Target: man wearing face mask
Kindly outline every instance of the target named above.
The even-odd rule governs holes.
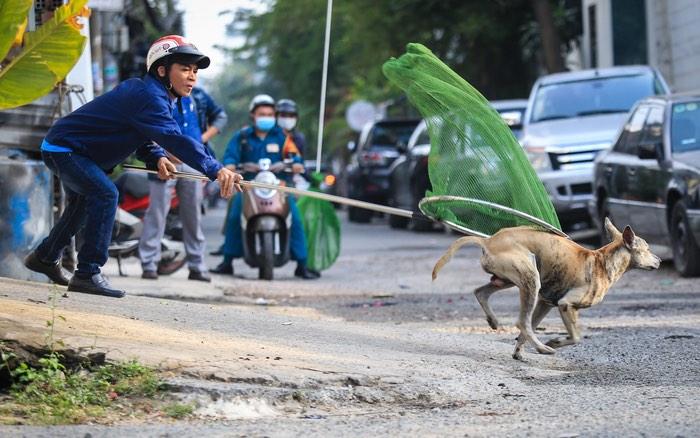
[[[287,138],[282,129],[276,125],[274,100],[270,95],[261,94],[254,97],[249,106],[249,110],[253,125],[242,129],[235,133],[228,145],[222,163],[228,168],[233,170],[239,165],[246,163],[254,168],[260,159],[268,158],[274,163],[283,161],[283,147]],[[242,197],[239,193],[233,200],[225,228],[225,239],[223,247],[224,260],[215,268],[210,271],[214,273],[233,275],[233,259],[243,257],[241,215],[243,203]],[[303,227],[300,214],[293,196],[288,196],[292,218],[290,245],[291,256],[298,264],[294,275],[306,279],[315,279],[319,277],[306,268],[307,252]],[[295,174],[304,172],[301,156],[297,153],[290,156],[294,162],[292,169]],[[244,172],[244,179],[249,180],[254,178],[256,172]],[[278,178],[290,181],[290,175],[278,174]]]

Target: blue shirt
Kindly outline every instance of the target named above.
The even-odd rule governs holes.
[[[236,132],[228,144],[224,155],[223,162],[225,166],[230,164],[237,165],[248,162],[252,162],[257,164],[260,159],[264,158],[268,158],[274,163],[283,161],[282,150],[286,140],[286,136],[280,127],[276,126],[269,131],[264,139],[257,136],[253,127],[247,127]],[[292,157],[294,162],[301,163],[302,159],[299,155]],[[243,175],[245,179],[251,179],[255,174],[247,173]],[[244,135],[247,141],[241,146],[241,139]],[[289,179],[286,175],[283,179]]]
[[[57,121],[48,132],[45,140],[52,145],[69,148],[74,152],[89,157],[105,170],[109,170],[122,162],[134,152],[153,169],[159,158],[166,155],[161,146],[190,166],[214,180],[222,165],[209,155],[201,142],[183,134],[173,117],[174,102],[162,84],[150,75],[146,75],[143,79],[130,79],[121,83],[114,89],[100,96]]]
[[[202,131],[199,124],[197,107],[193,98],[189,96],[181,98],[181,103],[180,108],[176,107],[173,113],[173,117],[180,128],[183,135],[186,135],[197,140],[201,140],[202,135]]]

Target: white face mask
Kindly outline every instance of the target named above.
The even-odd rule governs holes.
[[[297,118],[293,117],[279,117],[277,120],[278,125],[282,128],[286,130],[291,130],[295,127],[297,122]]]

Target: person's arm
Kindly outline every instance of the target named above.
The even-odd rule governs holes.
[[[242,130],[235,133],[229,142],[226,148],[222,162],[226,167],[230,168],[234,168],[240,164],[241,155],[240,140],[242,135],[245,135]]]
[[[217,179],[217,175],[222,166],[206,152],[205,146],[196,140],[182,134],[179,127],[173,118],[168,105],[157,102],[148,102],[139,110],[130,115],[131,125],[145,136],[155,142],[163,148],[177,157],[190,166],[198,170],[213,180]]]
[[[166,157],[166,152],[157,144],[153,142],[148,142],[140,147],[135,151],[135,155],[137,159],[144,162],[147,168],[153,170],[157,170],[157,166],[158,162],[161,157]]]
[[[200,90],[200,94],[201,100],[205,107],[206,122],[206,129],[203,133],[202,140],[205,144],[207,142],[216,135],[222,132],[227,122],[228,117],[224,109],[213,100],[210,95],[202,90]]]

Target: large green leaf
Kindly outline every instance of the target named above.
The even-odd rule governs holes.
[[[57,8],[53,17],[34,32],[27,33],[23,49],[0,73],[0,110],[15,107],[26,104],[50,92],[59,81],[63,80],[78,60],[83,50],[86,40],[81,34],[75,20],[86,4],[88,0],[71,0],[69,4]]]
[[[18,32],[27,18],[28,12],[32,4],[32,0],[0,0],[0,60],[5,58]]]

